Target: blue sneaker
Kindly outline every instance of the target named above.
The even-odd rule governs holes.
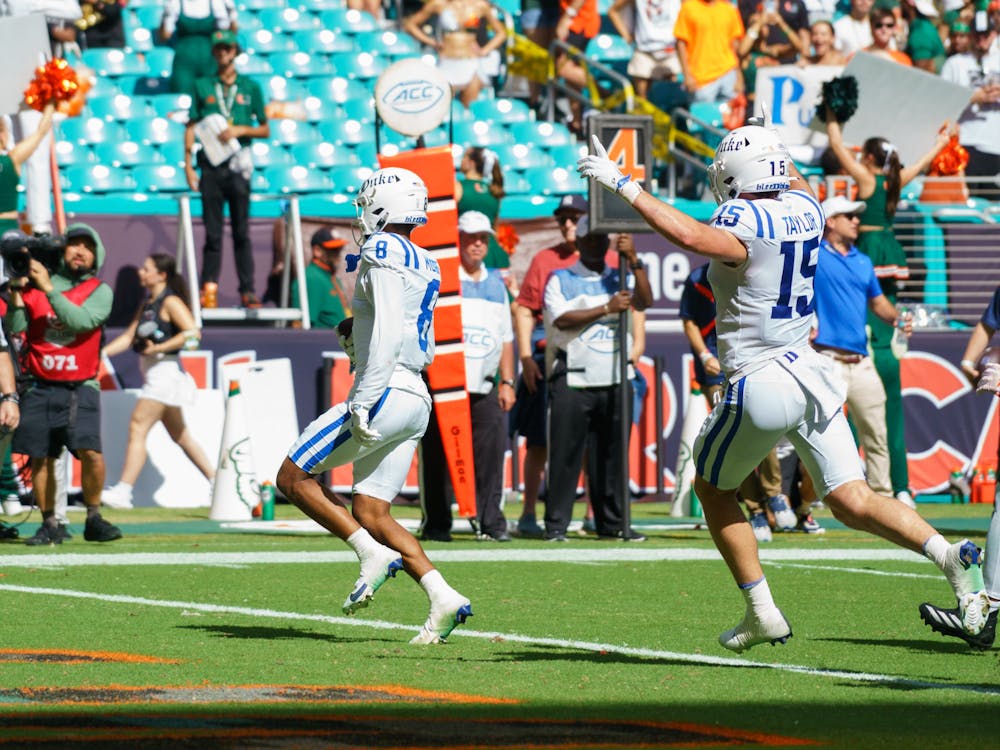
[[[758,543],[772,542],[772,532],[767,520],[766,514],[762,512],[751,514],[750,523]]]
[[[352,615],[358,610],[368,606],[376,591],[390,578],[394,578],[397,572],[403,569],[403,563],[400,554],[391,548],[382,546],[378,553],[368,558],[361,563],[361,571],[352,591],[343,604],[342,611],[347,615]]]
[[[788,504],[787,498],[783,495],[776,495],[768,499],[768,505],[774,516],[777,529],[783,531],[789,531],[795,529],[797,522],[797,517]]]

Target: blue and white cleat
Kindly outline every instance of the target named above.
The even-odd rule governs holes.
[[[740,654],[756,645],[769,642],[773,645],[786,643],[793,634],[790,626],[780,610],[775,608],[762,619],[755,616],[751,611],[747,611],[742,622],[735,627],[722,633],[719,637],[719,642],[723,647]]]
[[[411,644],[424,645],[443,643],[450,634],[457,626],[466,622],[467,618],[473,615],[471,601],[456,592],[455,595],[446,601],[431,606],[431,610],[427,620],[421,630],[410,642]]]
[[[403,564],[401,556],[395,550],[383,546],[379,553],[370,557],[361,564],[361,572],[351,593],[345,601],[342,608],[344,614],[351,615],[360,609],[367,607],[374,594],[389,578],[393,578],[399,571],[403,570]]]
[[[960,602],[965,595],[980,592],[984,589],[984,584],[981,566],[982,560],[982,551],[971,541],[964,539],[949,546],[943,571],[952,587],[957,598]]]

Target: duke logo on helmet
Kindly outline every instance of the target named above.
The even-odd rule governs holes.
[[[717,148],[713,162],[708,168],[709,184],[718,203],[735,198],[743,193],[759,193],[780,192],[790,188],[789,156],[786,148],[775,131],[764,127],[751,125],[735,129],[724,138]]]
[[[378,170],[364,181],[354,202],[358,213],[358,223],[365,238],[380,231],[386,226],[392,224],[422,225],[427,223],[428,192],[426,186],[419,176],[409,170],[396,167],[391,167]]]

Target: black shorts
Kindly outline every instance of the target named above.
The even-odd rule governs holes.
[[[516,394],[515,404],[509,415],[509,428],[512,436],[515,432],[524,438],[528,447],[547,447],[546,430],[547,404],[547,391],[544,377],[539,381],[535,394],[530,394],[524,384],[523,379],[519,379]],[[541,372],[545,372],[544,350],[535,353],[533,357]]]
[[[12,450],[35,458],[58,457],[65,446],[74,456],[78,450],[93,450],[101,453],[100,391],[87,385],[66,386],[49,383],[37,383],[23,394],[20,405],[21,413],[20,423],[14,435]]]

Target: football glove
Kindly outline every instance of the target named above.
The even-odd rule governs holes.
[[[990,393],[1000,395],[1000,364],[991,362],[984,367],[976,388],[978,393]]]
[[[594,179],[606,189],[619,195],[631,205],[642,191],[642,187],[631,179],[623,174],[615,163],[609,159],[606,150],[595,135],[591,137],[593,153],[579,159],[577,163],[577,171],[584,177],[589,177]]]
[[[369,410],[359,407],[352,407],[352,432],[360,444],[368,448],[381,440],[381,434],[375,429],[369,425]]]

